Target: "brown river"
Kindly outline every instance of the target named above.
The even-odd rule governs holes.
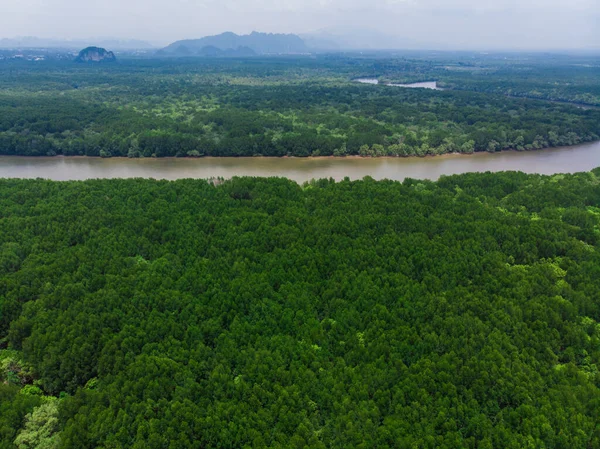
[[[82,157],[38,157],[0,156],[0,178],[45,178],[55,180],[82,180],[94,178],[131,178],[136,177],[174,180],[184,178],[229,178],[236,176],[286,177],[301,183],[310,179],[329,178],[340,180],[346,177],[357,180],[369,175],[375,179],[403,180],[408,177],[412,178],[436,180],[442,175],[447,175],[474,172],[517,170],[529,173],[549,174],[587,171],[600,166],[600,141],[571,147],[556,148],[525,152],[478,153],[471,155],[449,155],[430,157],[388,158],[273,158],[265,157],[243,158],[225,158],[211,157],[195,159],[184,158],[140,159],[114,158],[107,159]]]

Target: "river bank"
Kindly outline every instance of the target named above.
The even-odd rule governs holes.
[[[44,178],[62,181],[101,178],[151,178],[172,180],[186,178],[230,178],[234,176],[286,177],[301,183],[311,179],[330,178],[340,180],[345,178],[358,179],[368,176],[378,179],[402,180],[408,177],[435,180],[441,176],[471,172],[498,171],[519,171],[543,174],[568,173],[587,171],[600,166],[600,141],[569,147],[562,147],[531,151],[506,151],[495,153],[453,154],[419,157],[384,157],[376,158],[355,156],[345,157],[235,157],[175,158],[148,158],[140,159],[75,156],[32,157],[18,156],[0,156],[0,178]]]

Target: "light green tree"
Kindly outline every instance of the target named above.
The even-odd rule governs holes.
[[[19,449],[53,449],[58,447],[60,440],[58,414],[58,400],[54,399],[47,402],[34,409],[33,412],[26,416],[25,426],[17,436],[14,443]]]

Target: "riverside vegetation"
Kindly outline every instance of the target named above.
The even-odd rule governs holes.
[[[41,180],[0,180],[0,448],[362,448],[600,448],[600,302],[600,170],[572,175],[540,176],[511,172],[443,177],[438,181],[313,181],[302,186],[285,179],[235,178],[225,181],[94,180],[64,183]]]
[[[600,105],[600,71],[598,58],[578,56],[552,58],[448,54],[368,57],[329,55],[299,57],[228,59],[121,59],[118,63],[91,67],[64,62],[2,62],[0,73],[0,154],[37,156],[68,155],[148,157],[179,156],[342,156],[347,155],[380,156],[436,155],[453,152],[470,153],[477,151],[529,150],[582,143],[600,138],[600,109],[586,109],[545,101],[509,98],[505,95]],[[436,80],[440,86],[451,89],[443,92],[353,84],[352,79],[373,76],[384,82],[408,82]]]

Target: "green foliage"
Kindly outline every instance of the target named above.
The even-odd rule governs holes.
[[[17,449],[13,442],[16,436],[23,423],[25,416],[29,413],[43,401],[39,396],[35,396],[19,394],[19,387],[12,385],[7,385],[4,383],[0,382],[0,449]]]
[[[22,356],[18,351],[0,350],[0,381],[6,384],[21,385],[28,383],[32,380],[31,368],[22,360]]]
[[[59,447],[60,442],[58,412],[58,400],[52,400],[43,403],[26,416],[24,428],[20,432],[16,438],[14,443],[18,449],[54,449]]]
[[[0,384],[0,430],[4,446],[78,448],[133,448],[302,447],[599,448],[598,409],[600,405],[600,293],[599,174],[595,172],[551,177],[511,173],[464,174],[431,181],[313,181],[302,186],[285,179],[238,178],[216,183],[206,181],[100,180],[61,183],[41,180],[0,180],[0,245],[17,244],[19,261],[0,270],[0,334],[14,350],[20,348],[43,392],[64,397],[51,402],[15,386]]]
[[[539,97],[545,99],[564,98],[580,101],[580,95],[527,94],[541,84],[579,92],[598,91],[597,70],[580,66],[597,64],[597,60],[561,60],[550,67],[535,59],[508,65],[494,60],[479,62],[477,66],[465,66],[460,57],[438,61],[409,60],[398,58],[321,57],[315,58],[259,58],[248,60],[123,60],[117,65],[89,67],[57,62],[31,63],[3,62],[7,69],[0,72],[0,154],[37,156],[70,155],[139,157],[192,156],[329,156],[333,155],[394,156],[419,156],[480,151],[529,150],[582,143],[600,138],[600,109],[586,110],[558,103],[507,98],[502,94]],[[384,80],[415,81],[434,78],[453,90],[433,91],[386,86],[362,85],[350,80],[371,73]]]

